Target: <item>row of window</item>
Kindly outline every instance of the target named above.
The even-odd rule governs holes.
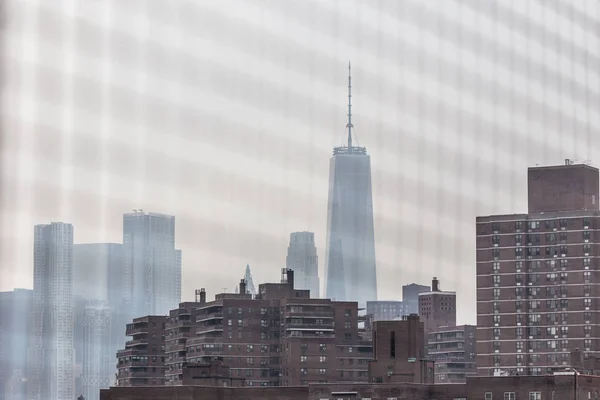
[[[501,400],[516,400],[516,393],[514,392],[504,392],[503,395],[503,399]],[[541,392],[529,392],[529,400],[542,400],[541,396]],[[485,396],[485,400],[493,400],[493,396],[492,392],[486,392],[484,398]]]
[[[545,263],[546,268],[552,269],[556,268],[560,266],[561,269],[566,269],[569,265],[569,259],[560,259],[558,260],[552,259],[550,260],[546,260]],[[503,262],[495,261],[492,265],[494,273],[499,273],[501,268],[501,264],[505,266],[513,266],[512,262]],[[542,260],[536,260],[534,261],[528,262],[527,266],[532,270],[540,269],[542,266]],[[525,265],[523,261],[514,261],[514,268],[518,273],[523,269]],[[586,257],[582,259],[583,261],[583,266],[587,267],[591,266],[591,259]],[[572,259],[570,261],[578,261]]]
[[[529,245],[533,245],[540,244],[541,240],[542,234],[527,234],[525,235],[519,233],[514,235],[515,243],[517,246],[525,242]],[[566,242],[568,239],[568,231],[561,231],[556,233],[554,232],[545,234],[545,240],[546,244],[555,244],[559,242]],[[583,241],[591,240],[592,234],[590,230],[581,231]],[[501,241],[501,235],[496,235],[491,236],[492,245],[500,245]],[[572,236],[576,232],[571,232]]]
[[[557,219],[544,220],[542,225],[547,229],[561,228],[565,228],[568,226],[569,222],[574,220],[574,218],[568,219],[563,218]],[[540,228],[540,219],[535,221],[515,221],[514,227],[517,232],[525,228],[532,229],[532,230]],[[591,221],[590,217],[583,217],[581,220],[584,228],[589,227]],[[501,222],[492,222],[492,229],[495,233],[500,231]]]
[[[551,256],[557,255],[565,256],[569,254],[569,249],[576,245],[561,245],[559,246],[551,246],[545,247],[545,251],[546,255]],[[540,256],[541,252],[540,247],[528,247],[526,253],[528,257]],[[523,257],[524,252],[522,247],[515,247],[515,257],[519,258]],[[592,252],[592,248],[591,244],[583,244],[583,253],[587,255]],[[492,255],[495,261],[500,258],[500,249],[495,247],[492,251]]]
[[[550,323],[558,322],[559,316],[563,323],[567,323],[569,314],[567,313],[545,313],[546,317],[546,321]],[[527,314],[528,318],[527,319],[529,324],[538,324],[543,321],[542,314]],[[524,322],[524,318],[522,317],[526,314],[514,314],[515,320],[516,325],[518,326]],[[493,314],[493,320],[494,324],[500,324],[501,318],[501,314]],[[585,315],[587,312],[584,313],[584,318],[590,318],[590,315]],[[580,316],[580,312],[572,315]],[[590,319],[585,319],[586,323],[589,323]],[[512,314],[505,317],[512,317]]]

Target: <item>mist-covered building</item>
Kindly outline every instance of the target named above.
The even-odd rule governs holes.
[[[359,307],[365,307],[367,301],[377,300],[377,290],[372,191],[370,158],[365,147],[354,146],[352,134],[351,93],[351,78],[349,77],[348,131],[347,145],[334,148],[330,164],[326,254],[326,298],[338,301],[359,301]]]
[[[295,232],[290,234],[290,241],[286,261],[286,268],[294,271],[295,277],[295,289],[302,290],[309,290],[311,298],[320,298],[320,285],[318,273],[318,259],[314,236],[314,232]]]

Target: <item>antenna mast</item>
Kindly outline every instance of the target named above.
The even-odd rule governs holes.
[[[352,136],[351,132],[353,126],[351,120],[352,116],[351,109],[351,96],[352,98],[351,91],[351,65],[349,61],[349,66],[348,87],[348,122],[347,126],[348,130],[348,153],[352,153]]]

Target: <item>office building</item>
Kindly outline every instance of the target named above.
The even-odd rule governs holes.
[[[130,299],[132,312],[129,319],[146,315],[167,315],[171,309],[177,307],[181,299],[181,264],[177,262],[181,259],[181,252],[175,249],[175,217],[167,215],[152,213],[147,213],[142,210],[137,210],[132,213],[123,214],[123,250],[125,283],[131,287]]]
[[[377,288],[371,175],[370,157],[367,153],[366,147],[353,146],[351,102],[351,80],[349,76],[348,113],[348,133],[347,146],[335,147],[330,162],[330,167],[325,272],[326,286],[325,297],[337,301],[358,301],[360,309],[366,307],[366,302],[377,300]]]
[[[367,315],[370,315],[370,322],[381,321],[388,321],[401,318],[406,315],[410,315],[406,312],[406,308],[403,301],[367,301],[366,307],[366,311]]]
[[[452,291],[442,291],[440,288],[440,282],[435,276],[432,281],[431,291],[419,293],[419,314],[425,325],[425,331],[429,332],[441,327],[452,327],[456,326],[456,293]]]
[[[73,353],[73,310],[72,297],[73,277],[72,273],[73,235],[73,225],[54,221],[47,225],[36,225],[34,231],[34,277],[33,300],[30,327],[30,347],[28,357],[27,390],[29,400],[62,400],[74,398]]]
[[[477,241],[477,365],[479,375],[517,374],[542,375],[568,365],[571,350],[580,348],[586,359],[598,357],[600,334],[599,322],[600,300],[597,288],[600,281],[598,258],[600,238],[596,231],[600,225],[598,205],[598,169],[584,164],[575,165],[567,159],[565,165],[528,168],[528,213],[480,217],[476,219]]]
[[[427,351],[428,359],[434,361],[435,371],[435,383],[465,383],[468,377],[477,375],[476,364],[476,327],[472,325],[462,325],[453,327],[443,327],[434,329],[428,333],[427,344]]]
[[[185,365],[206,365],[216,358],[222,360],[225,367],[229,368],[232,377],[245,379],[245,386],[283,386],[306,385],[310,382],[343,381],[367,381],[368,362],[372,357],[372,344],[361,340],[358,327],[358,310],[356,302],[334,302],[328,299],[314,299],[309,297],[309,290],[294,290],[294,272],[286,269],[282,283],[259,284],[259,292],[255,297],[247,293],[244,279],[240,283],[240,292],[216,294],[214,301],[206,301],[206,293],[202,289],[193,303],[181,303],[178,309],[172,310],[165,322],[164,334],[165,378],[167,386],[183,385]],[[134,356],[125,350],[119,353],[119,365],[125,365],[131,373],[128,357]],[[149,361],[152,356],[143,353],[141,345],[135,355]],[[120,381],[120,385],[125,384],[135,385],[148,383],[139,381]],[[120,372],[120,377],[129,375]],[[156,337],[163,336],[156,332]]]
[[[257,293],[253,280],[252,275],[249,264],[247,264],[244,277],[244,281],[246,282],[246,292],[252,295],[256,295]]]
[[[94,302],[88,302],[84,310],[83,355],[83,361],[81,381],[82,389],[82,394],[86,400],[98,400],[100,389],[105,389],[109,387],[113,381],[115,373],[115,353],[109,351],[111,344],[111,313],[107,302],[98,301]]]
[[[30,321],[28,317],[31,313],[33,291],[26,289],[15,289],[12,291],[0,292],[0,399],[6,393],[10,392],[11,397],[17,400],[25,399],[25,390],[23,378],[27,367],[27,357],[29,342],[29,327]]]
[[[431,286],[420,285],[415,283],[410,283],[412,284],[402,286],[402,301],[405,309],[406,315],[415,314],[419,314],[419,294],[426,292],[431,292]]]
[[[318,259],[313,232],[296,232],[290,234],[290,241],[286,261],[286,268],[294,270],[295,289],[304,290],[309,290],[312,298],[320,298],[320,288],[318,270]]]

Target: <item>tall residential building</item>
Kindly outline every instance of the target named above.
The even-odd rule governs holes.
[[[410,283],[412,284],[402,286],[402,294],[404,307],[406,311],[406,315],[415,314],[419,314],[419,294],[431,291],[431,286],[420,285],[415,283]]]
[[[579,348],[587,359],[598,357],[600,349],[600,291],[600,265],[598,261],[600,238],[597,231],[600,227],[599,196],[599,169],[586,165],[573,165],[568,159],[565,165],[528,168],[529,213],[478,217],[476,221],[477,245],[477,374],[516,374],[541,375],[569,364],[571,350]]]
[[[31,313],[33,291],[26,289],[16,289],[12,291],[0,292],[0,399],[5,395],[15,400],[25,400],[24,384],[21,379],[26,371],[27,365],[27,356],[29,341],[29,325],[30,321],[28,317]]]
[[[115,374],[115,352],[106,351],[110,348],[111,342],[111,313],[107,302],[97,301],[99,302],[89,302],[86,306],[84,311],[83,342],[83,361],[81,382],[82,388],[82,394],[86,400],[99,400],[99,390],[109,388]]]
[[[123,249],[125,276],[125,283],[131,286],[131,308],[132,312],[129,319],[149,315],[167,315],[171,309],[177,306],[181,299],[181,264],[177,262],[181,259],[181,252],[175,249],[175,217],[167,215],[152,213],[146,213],[141,210],[137,210],[132,213],[123,214]]]
[[[441,291],[438,278],[433,277],[431,291],[419,293],[419,314],[425,325],[425,333],[443,327],[452,327],[456,326],[456,292],[452,291]]]
[[[74,388],[73,365],[74,360],[73,343],[73,312],[72,295],[73,277],[72,273],[73,225],[54,221],[47,225],[36,225],[34,232],[34,273],[33,306],[30,325],[31,340],[28,358],[27,390],[29,400],[66,400],[74,398]]]
[[[294,275],[295,289],[304,290],[309,290],[312,298],[320,298],[320,291],[318,271],[318,259],[313,232],[296,232],[290,234],[290,241],[286,261],[286,268],[294,270]]]
[[[167,316],[163,334],[157,331],[150,335],[141,318],[128,327],[128,334],[134,337],[119,354],[119,385],[127,386],[144,385],[160,385],[163,378],[169,386],[183,385],[185,378],[185,366],[207,364],[218,358],[230,369],[232,377],[244,378],[247,386],[291,386],[306,385],[310,382],[367,382],[368,361],[372,359],[372,344],[361,340],[358,327],[358,308],[356,302],[334,302],[328,299],[310,299],[308,290],[294,290],[294,272],[288,269],[282,283],[260,284],[257,296],[248,295],[243,278],[240,283],[240,294],[224,293],[216,295],[214,301],[206,301],[206,291],[200,290],[195,303],[182,303]],[[162,343],[150,343],[151,338],[164,338]],[[148,378],[134,380],[133,377]],[[162,348],[163,353],[155,353]]]
[[[347,146],[335,147],[330,163],[328,210],[325,272],[326,276],[326,297],[339,301],[351,300],[358,301],[359,307],[364,308],[367,301],[377,300],[377,288],[371,174],[370,158],[365,147],[353,146],[352,137],[351,86],[351,78],[349,75],[348,114],[348,135]]]

